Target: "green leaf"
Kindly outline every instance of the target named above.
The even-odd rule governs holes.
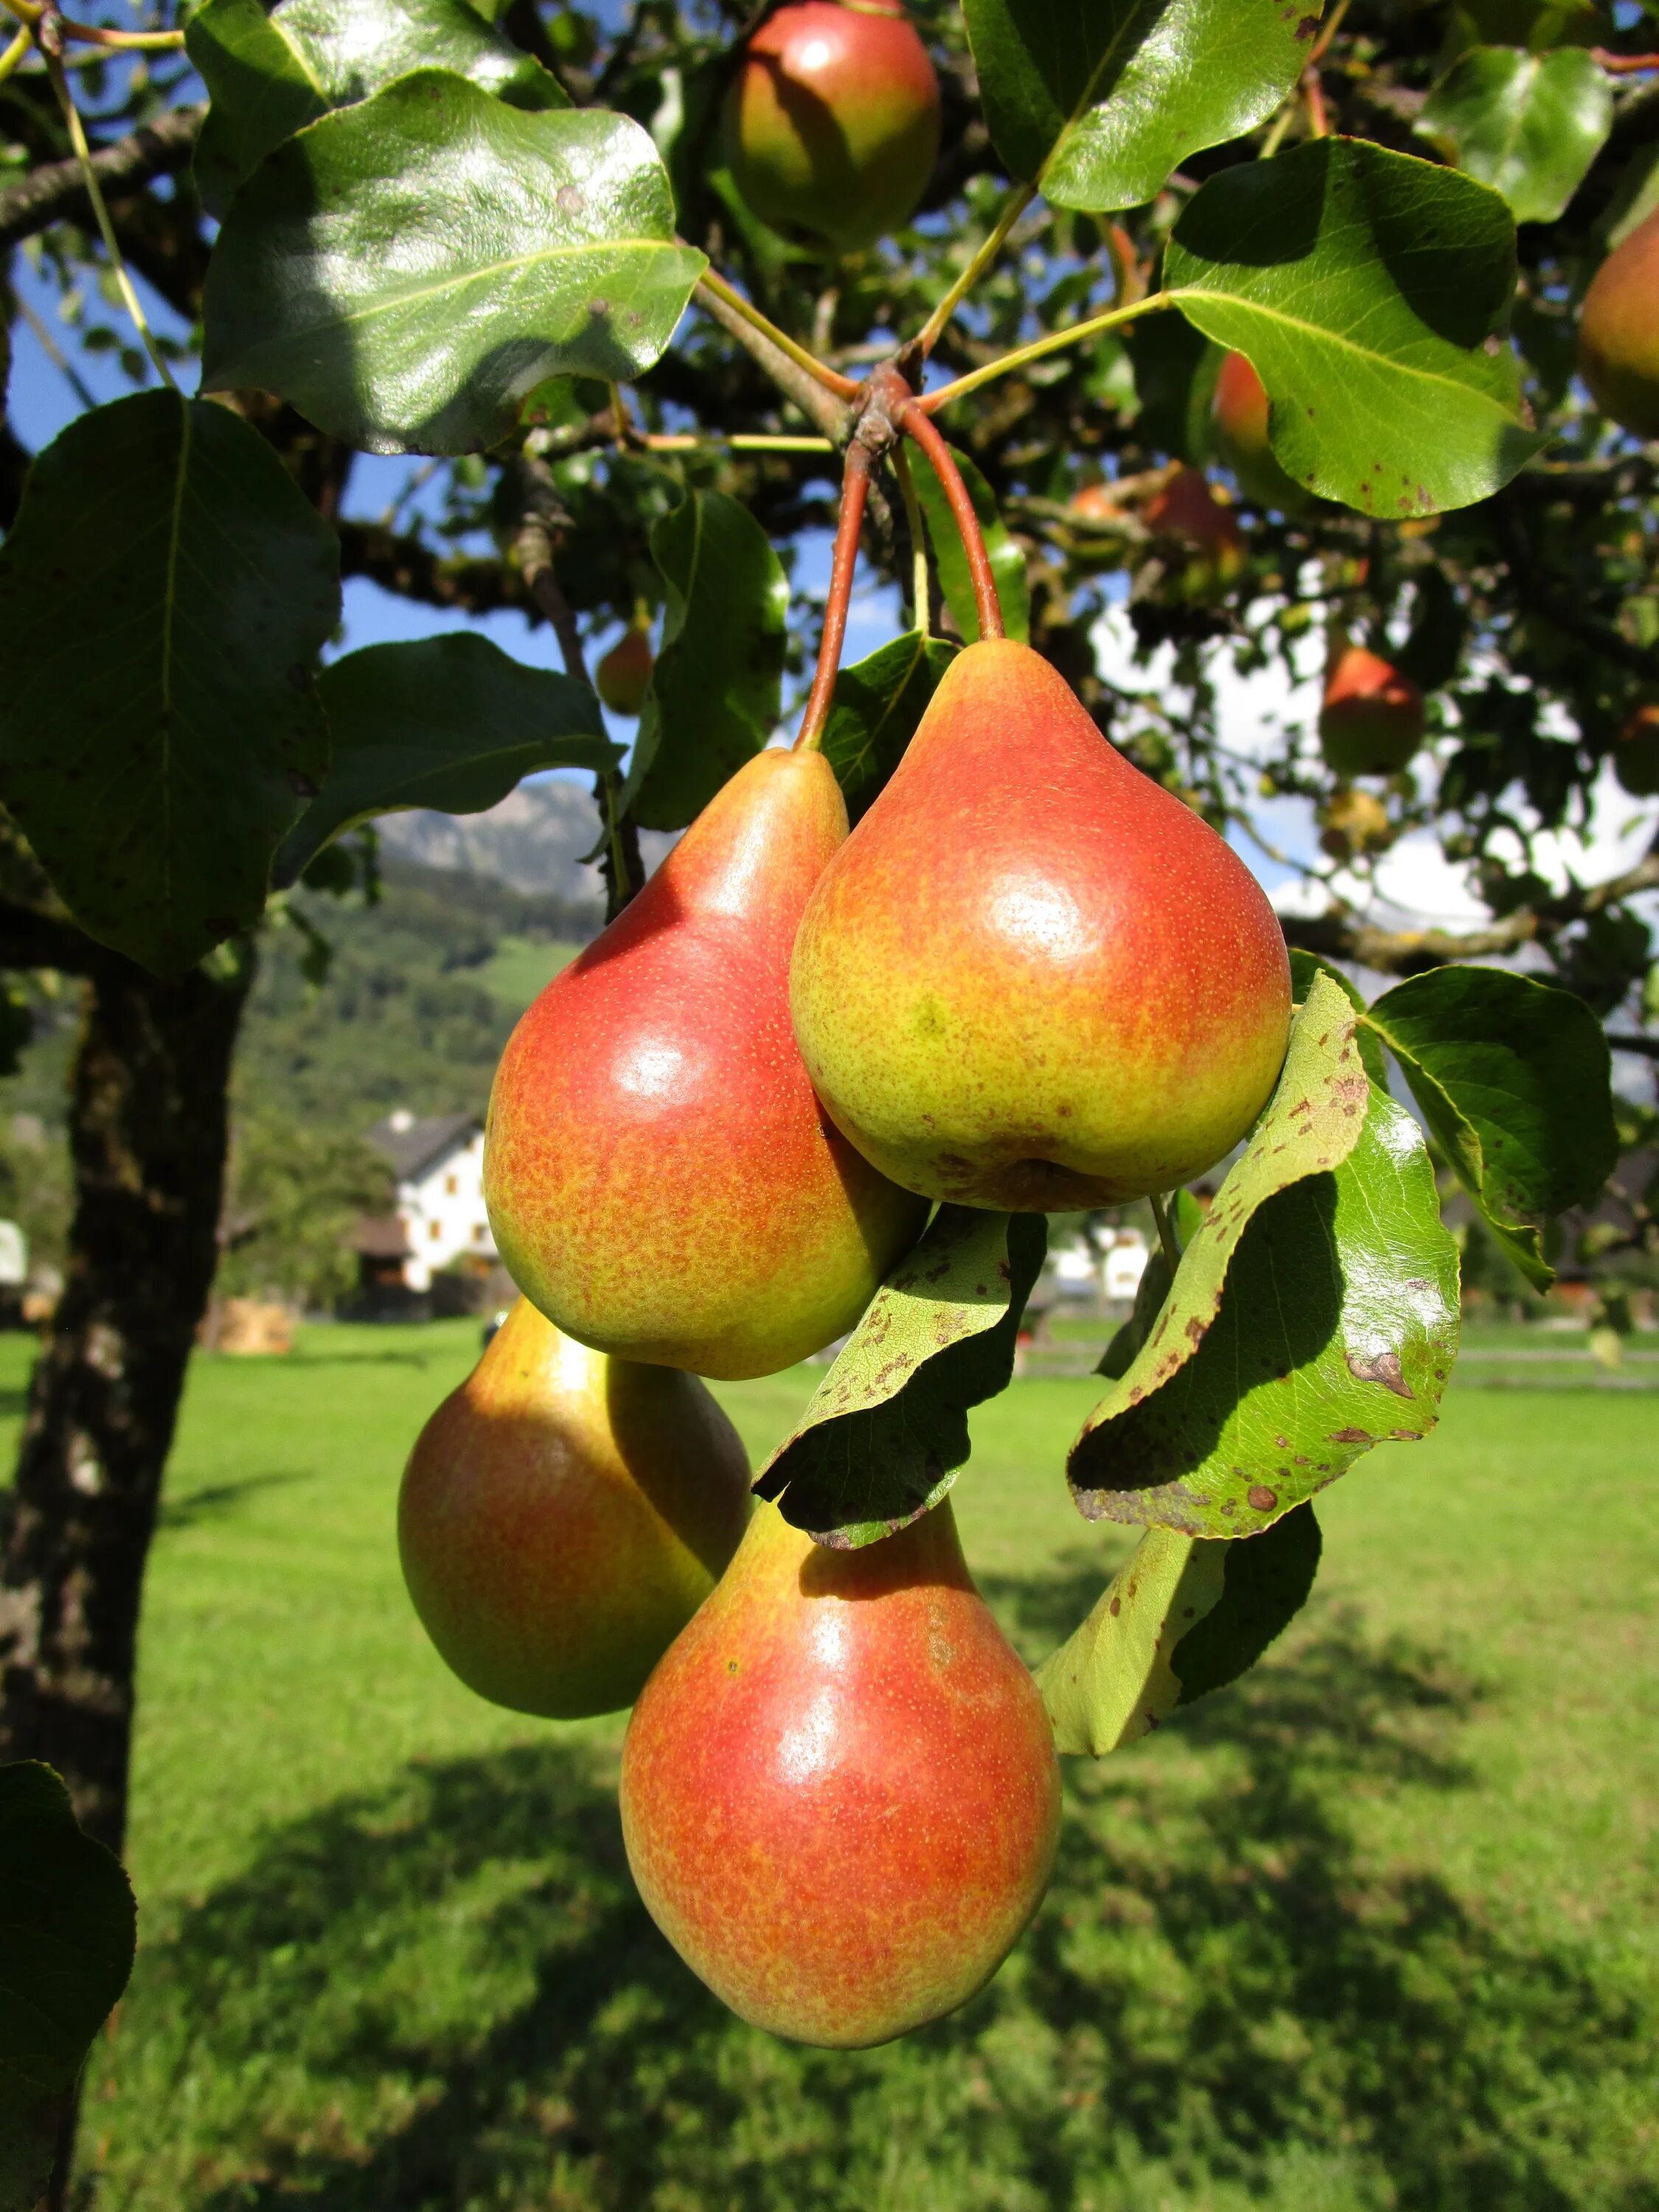
[[[650,550],[662,579],[666,605],[663,638],[643,709],[623,798],[637,820],[647,828],[674,830],[689,823],[736,769],[768,743],[780,715],[789,593],[787,576],[761,526],[738,501],[719,491],[695,491],[652,527]]]
[[[851,820],[856,822],[875,799],[896,766],[957,648],[946,641],[926,637],[913,630],[882,647],[861,662],[838,672],[822,748],[841,785]]]
[[[1269,392],[1271,445],[1289,475],[1320,495],[1395,520],[1468,505],[1499,489],[1546,441],[1524,422],[1516,364],[1506,344],[1487,350],[1510,302],[1516,268],[1513,221],[1499,197],[1461,174],[1364,142],[1327,137],[1265,161],[1237,165],[1211,179],[1187,206],[1166,251],[1164,282],[1184,316],[1212,339],[1250,358]]]
[[[1340,989],[1360,1017],[1366,1013],[1366,1002],[1361,991],[1341,970],[1321,957],[1297,947],[1290,951],[1293,998],[1297,1003],[1306,1002],[1316,975],[1325,975]],[[1386,1091],[1388,1087],[1386,1064],[1377,1040],[1361,1020],[1356,1030],[1356,1042],[1362,1064],[1370,1080]]]
[[[925,1236],[878,1293],[791,1435],[780,1445],[757,1479],[756,1489],[821,1543],[848,1549],[877,1541],[920,1517],[943,1497],[970,1452],[966,1410],[1005,1389],[1012,1376],[1018,1322],[1045,1255],[1046,1219],[1038,1214],[1006,1216],[947,1205],[940,1207]]]
[[[1061,1753],[1102,1756],[1154,1729],[1180,1708],[1237,1678],[1258,1660],[1306,1601],[1317,1571],[1322,1541],[1311,1505],[1304,1504],[1249,1540],[1198,1540],[1152,1526],[1080,1628],[1036,1673]]]
[[[699,252],[673,244],[674,210],[665,170],[647,135],[628,118],[598,111],[520,112],[450,73],[425,70],[310,126],[270,154],[237,195],[215,249],[204,297],[204,388],[260,387],[289,400],[319,428],[374,451],[458,453],[489,446],[513,430],[524,398],[547,378],[565,373],[629,380],[660,357],[706,261]]]
[[[332,664],[319,678],[319,690],[333,740],[334,763],[323,790],[284,842],[275,873],[279,884],[290,884],[331,840],[379,814],[418,808],[453,814],[483,811],[507,796],[524,776],[559,766],[600,770],[615,766],[621,754],[605,736],[597,698],[589,686],[561,673],[523,666],[480,635],[462,634],[366,647]]]
[[[1466,52],[1431,90],[1413,128],[1459,169],[1503,195],[1517,222],[1559,221],[1608,136],[1613,114],[1612,94],[1605,72],[1589,52],[1571,46],[1534,55],[1507,46],[1482,46]]]
[[[326,773],[330,747],[311,666],[338,620],[337,543],[261,436],[228,409],[160,390],[121,399],[77,418],[36,460],[0,562],[0,793],[65,902],[90,935],[160,974],[179,973],[263,912],[275,849]]]
[[[1091,1418],[1071,1455],[1067,1473],[1085,1516],[1165,1527],[1197,1537],[1249,1536],[1340,1477],[1361,1453],[1382,1440],[1415,1441],[1431,1429],[1455,1353],[1459,1316],[1456,1248],[1440,1223],[1433,1172],[1418,1123],[1375,1088],[1357,1143],[1335,1169],[1304,1176],[1257,1207],[1232,1255],[1217,1311],[1185,1360],[1148,1360],[1188,1303],[1179,1272],[1169,1310],[1139,1360]]]
[[[62,1781],[50,1768],[32,1762],[0,1767],[0,2212],[30,2212],[47,2186],[58,2130],[92,2039],[124,1990],[131,1971],[136,1942],[136,1910],[130,1885],[116,1857],[80,1831]]]
[[[988,127],[1012,176],[1037,185],[1054,205],[1094,211],[1121,210],[1152,199],[1188,154],[1237,138],[1277,108],[1299,76],[1319,21],[1317,0],[1303,9],[1276,0],[1094,0],[1086,7],[1058,8],[1052,0],[963,0]]]
[[[198,144],[193,167],[209,211],[221,215],[235,191],[269,152],[326,112],[366,99],[405,74],[427,67],[450,70],[516,106],[534,111],[566,107],[569,100],[555,76],[484,22],[466,0],[286,0],[269,14],[260,0],[206,0],[186,27],[185,50],[210,94],[211,106]]]
[[[1194,1228],[1195,1201],[1188,1200],[1177,1216],[1176,1234],[1185,1239],[1173,1294],[1091,1421],[1102,1420],[1121,1403],[1134,1403],[1163,1383],[1194,1353],[1217,1314],[1230,1263],[1254,1212],[1293,1181],[1333,1168],[1357,1142],[1370,1092],[1356,1044],[1356,1019],[1343,988],[1328,976],[1318,975],[1292,1022],[1286,1057],[1277,1086],[1244,1151]],[[1161,1253],[1153,1255],[1147,1269],[1164,1267]]]
[[[949,611],[965,642],[975,642],[979,637],[978,616],[967,558],[958,529],[943,487],[925,453],[915,446],[910,450],[914,482],[935,555],[940,583]],[[984,538],[1007,636],[1028,642],[1030,593],[1024,552],[1007,533],[989,483],[970,459],[954,447],[950,448],[963,478]]]
[[[1617,1163],[1620,1145],[1613,1115],[1608,1046],[1598,1021],[1577,994],[1528,977],[1482,967],[1456,966],[1435,970],[1397,986],[1373,1004],[1366,1022],[1399,1060],[1415,1101],[1480,1213],[1529,1281],[1542,1291],[1554,1279],[1543,1252],[1543,1224],[1551,1215],[1595,1201]]]

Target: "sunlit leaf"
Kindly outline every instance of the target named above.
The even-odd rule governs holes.
[[[1467,52],[1431,92],[1414,127],[1457,167],[1502,194],[1517,222],[1559,221],[1607,137],[1614,112],[1607,76],[1590,53],[1574,46],[1533,55],[1509,46],[1486,46]]]

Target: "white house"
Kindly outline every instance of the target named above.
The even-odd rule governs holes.
[[[399,1109],[368,1131],[368,1141],[386,1158],[396,1178],[395,1214],[391,1220],[364,1223],[358,1241],[366,1264],[382,1284],[398,1283],[416,1294],[427,1292],[434,1273],[465,1257],[487,1267],[497,1258],[483,1195],[483,1128],[472,1114],[420,1117]]]
[[[1133,1303],[1149,1257],[1147,1244],[1137,1230],[1117,1230],[1104,1254],[1103,1272],[1104,1293],[1109,1303]]]

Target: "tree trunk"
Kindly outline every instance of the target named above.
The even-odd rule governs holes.
[[[84,1827],[118,1854],[124,1841],[134,1695],[134,1654],[144,1567],[191,1348],[213,1280],[227,1138],[227,1091],[233,1047],[253,970],[252,953],[241,953],[234,973],[162,982],[111,954],[94,959],[72,1086],[70,1139],[76,1197],[65,1284],[52,1333],[33,1371],[9,1530],[0,1553],[0,1759],[43,1759],[62,1773]]]

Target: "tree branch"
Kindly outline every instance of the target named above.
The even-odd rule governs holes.
[[[133,133],[93,153],[91,167],[104,188],[139,187],[159,175],[173,173],[188,164],[207,108],[203,105],[171,110]],[[0,194],[0,247],[12,246],[61,220],[90,222],[91,212],[78,161],[71,159],[42,164]]]
[[[347,519],[338,521],[343,575],[364,575],[389,590],[422,603],[477,614],[510,608],[528,613],[539,613],[521,574],[500,559],[439,556],[416,538],[396,532],[380,525]]]

